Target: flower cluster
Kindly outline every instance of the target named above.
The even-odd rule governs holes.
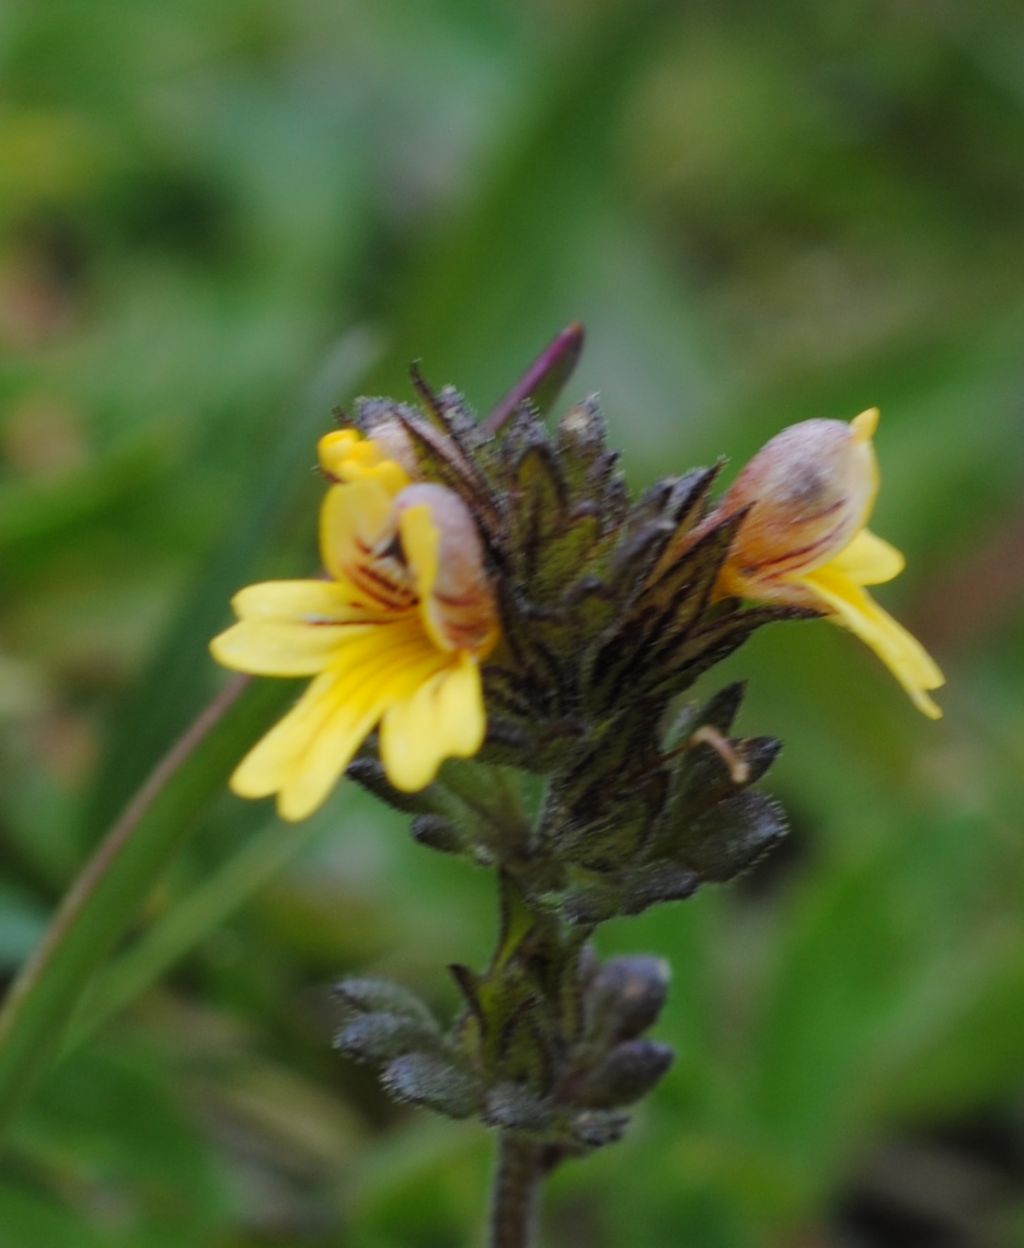
[[[665,997],[665,967],[651,958],[596,965],[587,941],[598,924],[736,877],[786,834],[779,805],[756,787],[781,748],[774,738],[733,735],[743,689],[733,684],[698,705],[680,705],[680,694],[766,622],[821,616],[855,633],[880,656],[925,715],[941,713],[930,696],[943,677],[921,646],[864,592],[901,571],[902,556],[866,529],[879,484],[872,442],[879,413],[796,424],[771,439],[716,502],[717,466],[667,478],[632,499],[592,398],[570,409],[549,429],[543,415],[580,346],[572,329],[554,343],[488,422],[479,422],[451,388],[435,394],[414,374],[421,407],[379,398],[356,400],[351,419],[319,442],[320,468],[328,484],[320,515],[322,579],[263,583],[241,590],[232,603],[239,620],[211,643],[220,663],[246,673],[314,678],[293,708],[248,754],[231,777],[234,790],[245,797],[276,796],[282,817],[299,820],[318,808],[344,772],[413,818],[412,833],[421,844],[498,869],[503,917],[497,950],[484,971],[452,967],[465,1009],[448,1033],[408,990],[363,979],[341,985],[340,1049],[377,1065],[389,1093],[457,1117],[475,1114],[548,1150],[549,1163],[616,1138],[625,1120],[621,1109],[653,1087],[672,1059],[669,1050],[643,1036]]]
[[[525,403],[495,436],[474,422],[456,393],[446,391],[432,398],[427,412],[385,400],[356,401],[356,426],[329,432],[319,443],[320,466],[330,483],[321,510],[320,540],[325,579],[262,583],[241,590],[232,603],[239,621],[212,642],[213,655],[227,667],[258,675],[316,677],[293,709],[249,754],[232,777],[232,788],[246,798],[277,794],[281,816],[300,820],[318,807],[374,729],[389,784],[408,793],[431,784],[444,758],[474,756],[484,743],[489,707],[493,755],[535,770],[580,746],[589,763],[602,724],[646,718],[763,623],[790,614],[820,614],[852,631],[875,650],[927,716],[941,713],[929,695],[943,677],[921,646],[871,599],[862,587],[890,580],[903,569],[902,555],[865,528],[879,485],[872,440],[879,414],[873,408],[849,423],[813,419],[783,430],[750,461],[716,507],[708,503],[716,469],[666,479],[631,505],[593,399],[570,410],[551,437]],[[769,610],[739,610],[737,599],[769,604]]]

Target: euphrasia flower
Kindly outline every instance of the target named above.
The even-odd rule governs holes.
[[[322,468],[335,483],[327,491],[320,517],[320,550],[329,579],[267,582],[241,589],[231,603],[239,621],[211,642],[212,655],[227,668],[258,675],[315,677],[298,702],[243,760],[231,778],[231,788],[242,797],[276,796],[281,817],[302,820],[323,802],[366,737],[378,727],[381,760],[391,783],[401,791],[417,791],[431,782],[444,758],[475,755],[483,741],[486,723],[479,664],[492,651],[498,636],[497,614],[485,571],[482,545],[471,512],[457,495],[440,485],[413,482],[405,467],[387,454],[387,442],[342,429],[322,439],[319,450]]]
[[[902,571],[905,562],[901,553],[866,528],[880,484],[872,441],[880,413],[872,408],[851,421],[811,420],[789,427],[770,440],[744,468],[722,501],[718,517],[748,509],[719,578],[718,591],[723,594],[817,610],[857,635],[879,656],[923,713],[934,719],[942,712],[927,692],[944,684],[943,674],[917,640],[874,601],[863,587],[890,581]]]

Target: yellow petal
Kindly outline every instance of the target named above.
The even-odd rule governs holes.
[[[339,464],[360,453],[357,449],[363,440],[358,430],[348,428],[331,430],[319,439],[317,447],[319,462],[326,472],[332,472]]]
[[[916,639],[895,620],[877,605],[871,597],[849,579],[833,569],[822,568],[803,577],[799,582],[830,607],[836,621],[848,628],[864,641],[880,658],[907,692],[919,710],[931,718],[940,718],[943,712],[925,692],[945,684],[941,671]]]
[[[850,422],[855,439],[860,442],[868,442],[874,437],[880,418],[880,410],[876,406],[861,413]]]
[[[479,751],[483,743],[486,729],[486,716],[481,675],[477,661],[468,653],[461,652],[458,663],[439,676],[440,687],[437,693],[438,716],[444,738],[446,754],[455,757],[471,757]]]
[[[441,745],[433,682],[427,681],[389,709],[382,720],[380,734],[380,748],[382,761],[389,780],[398,789],[408,792],[418,791],[432,781],[445,755]]]
[[[437,579],[439,564],[440,532],[428,504],[419,504],[408,508],[401,513],[399,523],[403,551],[413,574],[423,622],[430,637],[439,648],[447,651],[452,648],[437,614],[438,606],[434,599],[433,592]]]
[[[379,482],[367,476],[347,484],[335,486],[328,490],[321,509],[320,526],[321,553],[324,565],[334,578],[343,582],[349,581],[346,569],[365,561],[366,552],[375,547],[387,530],[392,520],[392,497]]]
[[[289,821],[306,817],[321,804],[364,739],[395,699],[405,697],[436,672],[443,659],[425,636],[417,619],[412,617],[394,623],[365,628],[342,646],[329,666],[311,685],[293,709],[252,749],[233,774],[230,787],[242,797],[262,797],[277,792],[279,813]]]
[[[871,585],[884,583],[898,576],[905,568],[905,559],[901,552],[887,542],[863,528],[844,549],[825,564],[819,571],[834,571],[859,585]]]
[[[269,620],[243,620],[216,637],[210,642],[210,650],[216,660],[229,669],[251,674],[284,677],[315,675],[327,666],[345,644],[376,626],[372,624],[349,624],[327,625]]]
[[[417,593],[421,600],[429,597],[433,591],[437,577],[440,534],[428,504],[422,503],[408,508],[402,512],[399,519],[402,547],[407,561],[414,575]]]
[[[384,448],[375,439],[366,439],[355,429],[334,430],[323,436],[318,443],[318,457],[322,468],[330,476],[342,482],[351,482],[368,477],[382,485],[393,496],[410,483],[410,477],[401,464],[388,457]]]
[[[230,779],[230,787],[237,795],[248,798],[261,798],[275,793],[287,782],[296,761],[333,711],[335,704],[333,696],[338,683],[338,675],[332,671],[326,671],[314,680],[291,710],[257,742],[234,771]]]
[[[409,649],[399,657],[394,651],[384,652],[340,683],[334,695],[335,710],[321,726],[295,765],[291,775],[279,794],[278,810],[283,819],[296,820],[304,818],[320,806],[335,785],[368,733],[379,723],[395,700],[403,698],[432,678],[442,657],[421,634],[418,647]]]
[[[295,821],[306,818],[322,805],[351,761],[362,742],[372,729],[382,713],[379,701],[379,689],[364,688],[358,691],[347,687],[351,682],[346,682],[346,687],[332,696],[332,711],[324,720],[292,767],[288,778],[280,788],[277,805],[279,815],[285,820]]]
[[[380,740],[381,757],[389,780],[400,790],[414,792],[431,783],[444,759],[450,757],[470,757],[480,749],[484,738],[486,722],[481,680],[478,665],[470,655],[462,653],[453,661],[449,656],[446,668],[416,689],[412,694],[389,709],[381,725]]]
[[[362,618],[359,606],[353,602],[350,588],[335,581],[319,580],[264,582],[248,586],[237,593],[232,600],[232,606],[239,619],[321,623],[339,623]]]
[[[356,637],[381,615],[367,610],[354,599],[355,591],[336,582],[310,580],[267,582],[245,587],[231,601],[240,622],[211,641],[210,649],[216,660],[230,669],[256,674],[286,677],[316,674],[324,668],[338,648]]]
[[[383,460],[370,471],[370,475],[382,485],[393,497],[409,484],[410,479],[403,467],[391,460]]]

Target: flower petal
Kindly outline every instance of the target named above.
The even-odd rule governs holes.
[[[446,754],[456,757],[471,757],[479,751],[483,743],[486,729],[486,715],[481,674],[478,664],[469,653],[461,652],[458,664],[442,674],[437,695],[438,715],[445,743]]]
[[[937,688],[945,683],[943,674],[918,641],[854,582],[830,566],[806,575],[800,582],[830,608],[837,622],[850,629],[876,653],[907,692],[917,707],[930,718],[940,718],[943,712],[925,691]]]
[[[317,623],[341,623],[366,618],[349,587],[334,581],[309,579],[305,580],[264,582],[251,585],[239,591],[232,600],[232,607],[240,620],[266,620]]]
[[[297,761],[334,709],[334,695],[338,682],[337,672],[325,671],[313,681],[290,711],[256,743],[230,777],[230,788],[240,796],[250,798],[265,797],[277,792],[288,780]]]
[[[433,596],[439,568],[440,532],[428,504],[418,504],[400,512],[399,529],[404,555],[413,575],[423,623],[432,640],[441,649],[448,651],[453,647],[444,632],[441,620],[437,617],[438,606]]]
[[[314,675],[324,670],[336,656],[341,648],[358,636],[378,626],[369,623],[328,625],[268,620],[243,620],[216,637],[210,642],[210,650],[216,660],[229,669],[256,675],[287,677]]]
[[[342,482],[350,482],[367,477],[379,482],[391,496],[395,495],[410,482],[409,474],[401,464],[388,457],[386,448],[375,439],[367,439],[355,429],[343,429],[330,432],[322,437],[318,444],[318,457],[322,468],[328,476]]]
[[[850,421],[854,437],[857,441],[866,443],[871,441],[877,430],[880,417],[880,411],[876,406],[862,412]]]
[[[392,518],[392,498],[379,481],[365,477],[347,484],[335,486],[328,490],[321,509],[320,526],[321,553],[324,565],[335,579],[346,583],[350,580],[346,569],[365,561],[368,551],[374,547],[388,528]]]
[[[290,712],[248,753],[231,778],[231,788],[242,797],[262,797],[279,792],[278,812],[289,821],[306,817],[321,804],[362,742],[394,700],[406,697],[434,674],[444,659],[426,638],[416,617],[411,617],[388,624],[350,630],[328,668],[317,677]]]
[[[905,558],[899,550],[864,528],[856,535],[845,549],[828,561],[819,571],[835,571],[858,585],[871,585],[884,583],[893,579],[901,573],[905,566]]]
[[[383,719],[380,735],[381,757],[389,779],[399,790],[415,792],[431,783],[444,759],[450,757],[470,757],[480,749],[485,735],[486,720],[480,673],[476,661],[464,651],[453,661],[449,658],[445,669],[423,684],[409,697],[391,707]]]
[[[439,560],[440,533],[429,506],[423,502],[403,511],[399,518],[400,531],[403,551],[414,576],[418,596],[422,599],[430,598],[437,579]]]
[[[282,818],[293,821],[304,818],[320,806],[339,779],[364,739],[380,721],[394,701],[406,697],[435,674],[438,662],[444,660],[421,634],[419,647],[398,657],[393,648],[383,652],[342,680],[335,692],[333,713],[322,724],[297,762],[290,777],[279,793],[278,810]]]
[[[231,601],[240,622],[213,639],[209,646],[215,659],[232,670],[283,677],[313,675],[325,668],[336,652],[381,619],[381,612],[364,607],[351,587],[326,580],[263,582],[242,589]]]

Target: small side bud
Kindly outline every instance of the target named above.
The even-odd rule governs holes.
[[[627,1040],[639,1036],[655,1023],[665,1003],[671,972],[666,960],[647,955],[636,955],[615,958],[603,964],[594,975],[586,993],[585,1006],[589,1031],[593,1034],[606,1036],[613,1040]]]
[[[635,1103],[648,1094],[666,1074],[674,1060],[674,1053],[668,1046],[643,1038],[622,1042],[611,1050],[603,1062],[591,1071],[578,1090],[576,1097],[577,1103],[594,1108],[611,1108]]]

